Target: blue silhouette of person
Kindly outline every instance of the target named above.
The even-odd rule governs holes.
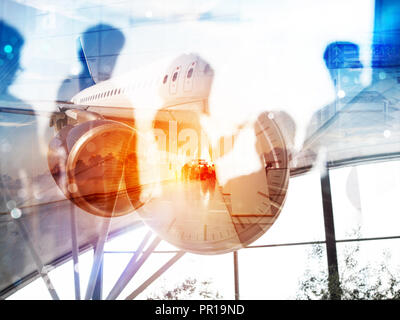
[[[79,75],[72,75],[63,81],[58,91],[57,100],[66,102],[70,101],[72,97],[81,91],[93,85],[97,82],[108,80],[112,75],[119,54],[125,43],[125,38],[122,32],[112,26],[104,24],[98,24],[87,29],[77,41],[77,55],[81,68]]]
[[[18,71],[22,69],[20,65],[20,56],[21,52],[24,42],[23,38],[18,31],[4,22],[0,20],[0,89],[0,98],[3,102],[8,101],[21,102],[21,100],[9,93],[9,88],[14,82],[18,74]]]
[[[31,190],[24,188],[20,172],[27,177],[32,171],[32,164],[24,160],[19,152],[21,148],[15,141],[20,137],[24,137],[28,145],[37,138],[37,126],[32,115],[16,114],[7,111],[8,108],[25,108],[29,106],[22,100],[10,93],[9,89],[18,77],[18,71],[22,69],[20,65],[20,58],[25,39],[15,28],[0,20],[0,137],[0,212],[10,214],[4,215],[0,225],[0,240],[2,253],[0,257],[0,289],[4,289],[5,284],[17,285],[20,280],[24,275],[26,264],[31,262],[17,227],[12,221],[21,217],[21,211],[17,208],[29,195]],[[27,149],[26,145],[21,147]]]
[[[323,58],[330,75],[335,92],[335,100],[331,103],[314,113],[307,129],[307,139],[330,120],[340,110],[356,96],[363,88],[361,81],[361,77],[363,66],[360,60],[359,49],[359,45],[349,42],[333,42],[328,45],[324,51]]]

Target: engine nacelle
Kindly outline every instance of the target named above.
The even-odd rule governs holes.
[[[62,128],[52,140],[49,145],[48,162],[50,171],[57,184],[68,199],[84,210],[92,214],[105,217],[121,216],[131,212],[143,205],[142,187],[140,181],[140,172],[138,166],[138,158],[136,150],[137,134],[135,129],[119,122],[107,120],[92,120],[74,126],[68,125]]]

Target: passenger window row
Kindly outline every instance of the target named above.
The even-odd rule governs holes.
[[[126,90],[126,88],[118,88],[111,90],[100,93],[93,95],[81,98],[79,101],[80,103],[85,102],[89,102],[95,100],[101,99],[109,96],[118,95],[125,92]]]
[[[89,96],[79,99],[79,103],[85,103],[115,95],[123,94],[128,91],[133,91],[135,88],[134,84],[130,87],[122,88],[118,88],[104,92]],[[186,78],[189,79],[193,76],[194,67],[192,67],[187,71]],[[178,76],[178,72],[176,70],[172,76],[172,82],[176,81]],[[168,80],[168,75],[164,75],[162,83],[165,84]],[[150,81],[149,84],[150,84],[155,81]],[[137,86],[140,87],[140,84]]]
[[[79,99],[78,103],[84,103],[89,102],[100,99],[103,99],[110,96],[118,95],[123,94],[129,91],[134,91],[134,90],[142,87],[146,87],[146,85],[150,86],[154,84],[158,83],[158,79],[154,79],[156,80],[150,80],[144,83],[140,83],[134,84],[128,87],[122,88],[118,88],[93,95],[92,95]]]

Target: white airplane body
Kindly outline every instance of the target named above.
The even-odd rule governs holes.
[[[51,116],[50,125],[55,127],[55,134],[49,144],[47,159],[49,171],[65,197],[78,207],[91,214],[103,217],[118,217],[137,211],[142,219],[164,239],[179,247],[192,252],[212,254],[231,251],[255,240],[270,227],[278,215],[286,194],[289,171],[286,165],[287,157],[282,136],[269,114],[262,114],[257,121],[238,128],[239,136],[233,149],[236,132],[229,136],[220,138],[221,144],[215,146],[204,133],[201,116],[208,114],[208,101],[214,73],[209,64],[196,54],[183,54],[170,63],[163,61],[96,84],[83,90],[72,97],[71,102],[56,102],[60,110]],[[266,165],[272,163],[269,174],[275,173],[274,177],[267,179]],[[274,187],[269,187],[269,179]],[[240,217],[247,219],[245,224]]]
[[[187,161],[202,157],[202,144],[207,141],[201,137],[200,116],[208,112],[208,98],[214,74],[209,64],[196,54],[183,54],[171,62],[161,61],[151,65],[99,83],[85,89],[73,96],[70,102],[57,102],[60,112],[56,112],[50,123],[56,130],[56,135],[50,143],[48,159],[50,171],[63,193],[83,209],[98,215],[107,215],[110,211],[93,204],[90,199],[97,195],[118,193],[122,190],[140,190],[129,194],[139,206],[155,192],[159,183],[174,181],[179,178],[181,168]],[[104,161],[112,164],[113,159],[120,159],[134,157],[128,173],[132,175],[129,181],[134,181],[131,186],[116,186],[115,177],[122,176],[117,163],[109,167]],[[125,214],[127,209],[125,195],[117,203],[121,210],[113,210],[115,215]],[[110,174],[108,179],[103,173],[92,171],[101,166]],[[103,182],[93,180],[98,176],[103,176]],[[93,164],[94,159],[100,159],[97,164]],[[93,187],[85,187],[92,183]],[[100,206],[105,203],[103,198]],[[134,144],[129,143],[134,138]]]
[[[72,104],[83,106],[93,109],[97,107],[140,108],[148,108],[156,110],[180,106],[186,109],[190,108],[190,104],[198,102],[207,103],[207,101],[213,77],[213,72],[208,63],[195,54],[185,54],[178,57],[172,62],[161,61],[144,68],[137,69],[118,77],[114,77],[108,80],[101,82],[83,90],[74,96],[71,100]],[[206,112],[207,105],[203,105],[203,109],[198,111]],[[186,103],[189,106],[183,107]]]

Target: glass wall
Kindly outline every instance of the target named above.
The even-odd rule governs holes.
[[[245,151],[237,152],[242,160],[241,177],[253,174],[251,159],[260,167],[258,153],[246,163],[256,145],[243,133],[251,122],[266,111],[284,142],[289,182],[283,205],[276,210],[279,217],[238,251],[236,265],[232,251],[214,255],[186,253],[164,272],[147,281],[158,270],[186,248],[179,239],[171,244],[163,240],[117,297],[122,300],[135,291],[138,299],[176,298],[183,299],[235,299],[235,293],[242,299],[323,299],[332,297],[327,281],[336,275],[328,272],[329,240],[333,234],[342,299],[398,297],[399,262],[397,243],[400,239],[397,196],[400,191],[399,143],[400,133],[398,30],[397,14],[400,6],[392,0],[272,1],[140,1],[64,1],[2,0],[0,7],[0,297],[11,299],[75,299],[79,280],[79,295],[106,298],[136,252],[147,249],[159,234],[163,239],[174,223],[158,212],[158,230],[136,210],[145,197],[119,199],[118,205],[129,204],[130,212],[109,220],[100,214],[103,202],[94,209],[76,193],[77,186],[65,172],[85,166],[67,162],[80,145],[90,155],[91,144],[74,144],[83,136],[89,142],[93,126],[75,128],[87,120],[120,122],[109,133],[122,132],[126,125],[139,127],[142,120],[153,117],[152,125],[164,119],[179,121],[179,107],[183,105],[192,122],[206,131],[211,145],[230,135],[240,138]],[[104,170],[95,177],[104,182],[109,152],[91,160],[95,167]],[[201,73],[192,68],[182,71],[181,57],[198,57],[194,63],[202,66]],[[321,181],[327,165],[329,169],[331,199],[325,199]],[[332,205],[334,230],[327,230],[325,201]],[[253,183],[245,193],[244,198],[267,197]],[[227,200],[229,194],[220,189],[218,204],[232,211],[232,203]],[[171,194],[168,201],[175,210],[182,204]],[[196,236],[209,237],[205,222]],[[144,248],[138,249],[149,231],[153,232]],[[170,162],[165,169],[178,180]],[[263,164],[268,170],[267,158],[273,156],[263,153]],[[144,163],[154,163],[151,153]],[[141,184],[139,193],[147,189],[147,184]],[[172,146],[174,142],[168,138],[164,145]],[[101,283],[100,291],[89,287]],[[210,201],[211,192],[201,200]],[[135,177],[137,167],[128,172]],[[254,214],[245,213],[247,219],[254,218]],[[121,141],[112,141],[110,149]],[[212,213],[223,211],[218,206]],[[238,229],[239,222],[231,222]]]

